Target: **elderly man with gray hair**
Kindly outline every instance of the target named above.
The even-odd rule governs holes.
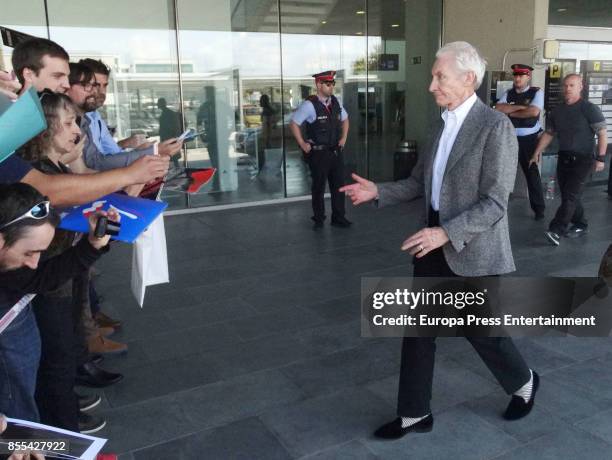
[[[464,42],[452,42],[437,51],[429,88],[438,106],[445,108],[439,123],[435,125],[431,145],[424,149],[411,176],[405,180],[379,185],[353,174],[356,183],[341,188],[355,205],[372,200],[380,207],[424,196],[426,226],[406,239],[400,248],[414,256],[414,277],[477,277],[501,275],[515,270],[509,236],[507,209],[509,195],[513,187],[517,167],[518,145],[512,124],[507,117],[483,104],[474,93],[483,79],[486,62],[471,44]],[[435,355],[435,337],[405,337],[403,342],[398,401],[398,418],[376,430],[375,436],[385,439],[398,439],[410,432],[428,432],[434,427],[430,406]],[[502,387],[512,397],[503,418],[514,420],[524,417],[531,411],[539,382],[537,373],[530,371],[510,337],[470,337],[468,339]]]

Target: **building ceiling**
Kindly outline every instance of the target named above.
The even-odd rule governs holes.
[[[356,35],[369,35],[400,39],[404,39],[404,4],[395,0],[368,0],[368,15],[357,13],[366,11],[366,0],[280,0],[280,6],[278,0],[232,0],[232,30],[237,31],[264,32],[277,32],[279,21],[279,6],[282,29],[282,33],[293,34]]]
[[[279,23],[279,2],[282,33],[293,34],[359,35],[381,36],[385,39],[405,39],[405,18],[408,13],[406,3],[400,0],[279,0],[178,0],[180,25],[186,30],[223,30],[277,33]],[[79,8],[73,8],[78,0],[48,0],[50,22],[56,26],[131,28],[171,28],[175,17],[172,8],[173,0],[109,0],[91,3],[86,14]],[[612,0],[549,0],[549,25],[562,25],[612,28]],[[42,0],[1,0],[2,25],[40,25],[46,21]],[[368,14],[357,14],[357,11],[366,11],[366,1]],[[138,21],[133,20],[137,11]],[[116,14],[108,15],[109,10]]]
[[[549,0],[549,18],[548,23],[552,25],[559,25],[612,28],[612,0]]]

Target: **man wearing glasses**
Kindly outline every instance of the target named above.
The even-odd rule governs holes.
[[[96,171],[104,171],[127,166],[143,156],[155,153],[153,147],[110,155],[104,155],[92,140],[91,121],[85,114],[98,108],[96,99],[98,84],[95,78],[94,72],[89,66],[79,63],[69,63],[70,71],[69,78],[70,88],[66,93],[75,104],[80,112],[81,120],[81,130],[87,137],[83,151],[83,159],[87,167]],[[159,155],[168,156],[178,153],[182,146],[182,141],[174,138],[160,144],[158,148]]]
[[[110,131],[106,122],[97,110],[85,113],[91,122],[90,127],[92,135],[91,141],[95,143],[99,151],[105,155],[121,153],[128,148],[146,148],[149,144],[146,142],[145,134],[136,134],[117,142],[114,139]],[[80,59],[79,63],[83,64],[91,68],[94,73],[96,84],[96,110],[101,108],[105,105],[111,70],[102,60],[97,60],[90,58]]]
[[[312,201],[314,230],[322,228],[325,217],[324,197],[326,181],[328,181],[331,195],[332,209],[331,225],[344,228],[351,226],[351,222],[345,218],[345,194],[338,190],[344,185],[343,152],[349,129],[348,114],[334,95],[335,77],[336,72],[330,70],[313,75],[318,94],[309,96],[295,111],[291,120],[290,129],[304,155],[305,160],[310,168],[312,179]],[[302,134],[301,126],[305,122],[306,140]]]

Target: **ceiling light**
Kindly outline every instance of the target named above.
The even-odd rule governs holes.
[[[364,15],[365,13],[365,11],[361,10],[356,11],[356,14],[359,15]]]
[[[391,24],[392,29],[393,28],[397,28],[401,26],[398,24]]]
[[[321,23],[322,24],[327,24],[327,21],[326,20],[322,20]]]
[[[560,12],[566,12],[567,10],[567,8],[558,8],[557,11]]]
[[[356,32],[356,35],[363,35],[363,32],[359,31],[360,32]]]

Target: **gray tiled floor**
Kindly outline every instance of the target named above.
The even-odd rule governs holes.
[[[371,438],[373,429],[394,416],[400,340],[360,338],[359,303],[360,276],[410,276],[411,260],[398,249],[404,238],[419,227],[421,202],[380,210],[364,207],[348,211],[355,225],[347,231],[326,226],[322,232],[311,231],[308,202],[169,217],[166,223],[172,283],[149,288],[143,310],[137,306],[129,291],[130,247],[118,245],[100,265],[104,275],[97,281],[108,312],[121,318],[126,325],[115,337],[130,344],[129,354],[106,359],[104,366],[124,372],[125,380],[105,390],[101,414],[108,419],[108,427],[100,434],[109,438],[108,450],[118,452],[125,459],[243,459],[308,458],[319,459],[426,458],[439,459],[612,458],[612,341],[606,338],[531,338],[516,341],[529,363],[542,374],[542,385],[534,412],[522,422],[506,423],[499,416],[508,399],[464,339],[439,339],[433,402],[437,425],[432,433],[409,436],[397,442],[385,443]],[[579,240],[564,240],[559,249],[547,245],[542,233],[547,224],[533,221],[525,199],[511,200],[511,229],[518,276],[593,276],[612,237],[612,201],[607,200],[600,186],[588,189],[584,200],[591,221],[591,233]],[[555,205],[551,203],[546,216],[552,217]]]

